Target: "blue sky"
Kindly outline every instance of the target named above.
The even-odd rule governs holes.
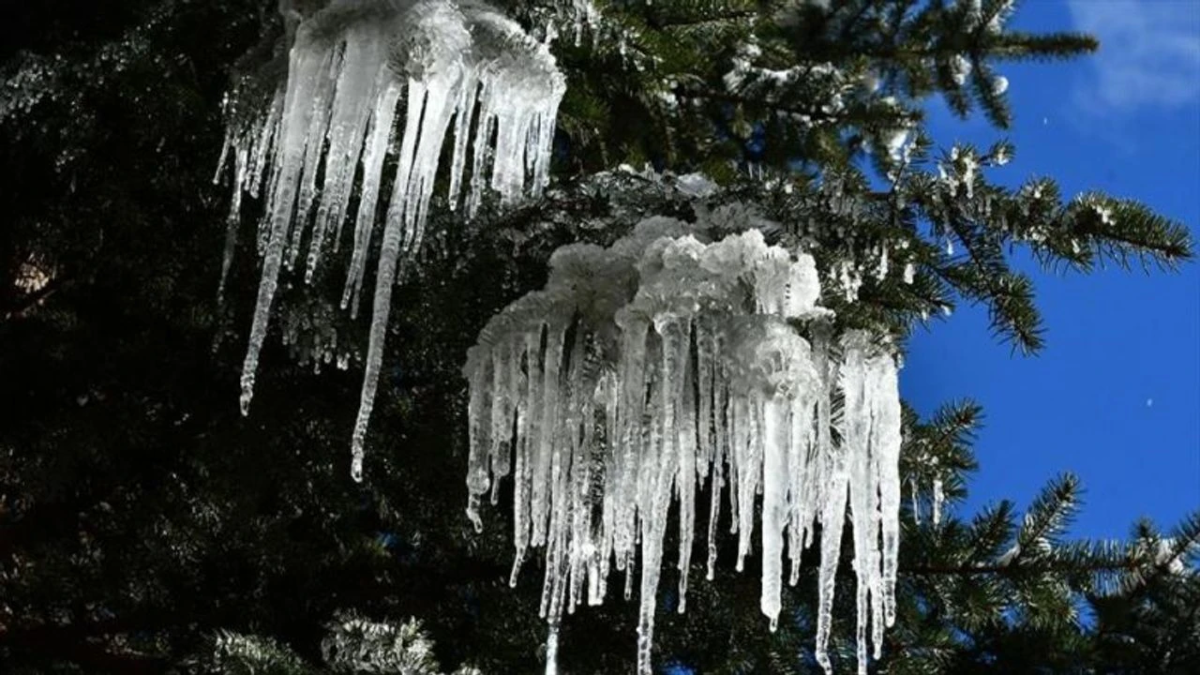
[[[1031,265],[1047,330],[1047,348],[1037,357],[1020,357],[990,337],[984,310],[965,307],[913,340],[902,379],[903,395],[924,414],[949,400],[971,397],[984,405],[988,418],[975,448],[981,467],[969,486],[972,494],[964,509],[1008,497],[1023,508],[1049,477],[1067,470],[1079,475],[1087,489],[1086,504],[1073,530],[1078,536],[1123,537],[1136,517],[1149,516],[1165,528],[1200,505],[1200,264],[1188,264],[1177,274],[1110,269],[1090,275],[1044,273]],[[1065,63],[1004,64],[999,70],[1012,82],[1008,93],[1017,119],[1007,135],[1017,144],[1016,160],[1004,168],[990,170],[993,181],[1015,185],[1033,176],[1053,177],[1068,195],[1093,188],[1143,202],[1200,234],[1200,0],[1024,0],[1009,26],[1030,30],[1083,30],[1101,38],[1100,55]],[[960,140],[985,146],[1000,135],[981,118],[962,123],[936,105],[929,128],[941,146]]]

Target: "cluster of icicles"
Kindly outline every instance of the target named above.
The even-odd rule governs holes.
[[[386,172],[392,183],[380,248],[364,384],[352,442],[354,478],[361,480],[363,444],[381,366],[391,295],[400,259],[419,248],[442,149],[451,124],[455,130],[449,179],[450,203],[453,209],[463,189],[470,154],[469,188],[464,206],[472,214],[489,187],[507,204],[527,192],[538,192],[547,182],[556,111],[566,86],[546,46],[525,35],[519,25],[479,2],[459,4],[450,0],[333,0],[322,9],[301,19],[294,27],[286,77],[266,108],[250,119],[231,121],[222,166],[231,158],[235,172],[232,220],[237,220],[242,192],[255,196],[265,189],[266,214],[259,228],[259,250],[263,260],[257,304],[243,369],[241,405],[246,414],[252,397],[256,372],[282,267],[293,269],[306,243],[305,280],[311,283],[328,250],[337,251],[343,243],[343,224],[350,217],[350,264],[340,304],[356,315]],[[385,158],[399,146],[394,171],[385,171]],[[356,215],[349,214],[355,184],[360,188]],[[284,2],[285,19],[300,16]],[[403,121],[403,131],[392,132],[398,117]]]
[[[549,625],[547,673],[555,673],[559,619],[581,602],[602,603],[611,565],[625,572],[625,596],[631,595],[638,547],[641,555],[638,673],[648,675],[668,513],[673,500],[679,501],[679,611],[684,611],[700,489],[707,480],[713,488],[707,510],[709,579],[717,557],[716,532],[726,485],[732,530],[738,534],[738,570],[751,547],[757,499],[761,495],[762,611],[776,627],[787,552],[790,584],[798,581],[802,550],[810,545],[820,523],[819,613],[815,655],[827,672],[831,609],[847,504],[852,514],[858,614],[858,668],[866,673],[868,628],[878,657],[885,626],[894,622],[900,488],[898,468],[901,418],[895,358],[856,330],[834,339],[828,311],[817,306],[821,287],[812,257],[767,245],[756,228],[709,243],[703,227],[655,216],[609,248],[573,244],[554,253],[547,287],[521,298],[492,319],[469,354],[469,516],[480,528],[479,499],[490,490],[494,504],[500,477],[514,476],[514,584],[530,547],[544,547],[545,571],[541,611]],[[835,387],[843,393],[844,405],[836,415],[832,403]],[[808,340],[795,326],[807,326]]]

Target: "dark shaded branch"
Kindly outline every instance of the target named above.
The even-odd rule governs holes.
[[[30,309],[61,289],[71,278],[66,276],[58,276],[48,282],[41,288],[19,298],[8,306],[3,308],[3,315],[6,320],[15,317],[21,317]]]
[[[129,673],[134,674],[166,672],[169,664],[167,658],[131,652],[114,652],[99,638],[146,628],[159,628],[172,623],[166,615],[153,619],[146,615],[128,618],[117,618],[82,624],[45,625],[16,629],[0,628],[0,646],[10,647],[14,654],[27,660],[47,659],[72,662],[91,672]]]
[[[736,10],[715,15],[696,17],[678,17],[663,19],[652,16],[646,17],[647,25],[655,30],[662,31],[666,29],[689,27],[707,24],[755,18],[760,12],[753,10]]]
[[[1074,561],[1062,561],[1052,563],[1032,565],[1002,565],[998,564],[967,567],[961,566],[924,566],[902,567],[898,570],[902,574],[928,576],[945,575],[968,576],[1009,573],[1014,572],[1035,574],[1061,572],[1112,572],[1131,571],[1143,566],[1136,561],[1130,561],[1087,564],[1082,565]]]

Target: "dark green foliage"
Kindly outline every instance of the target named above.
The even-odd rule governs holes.
[[[159,672],[197,668],[224,630],[278,641],[277,666],[294,657],[316,670],[327,623],[345,608],[397,624],[413,615],[425,622],[441,664],[475,663],[487,673],[530,673],[540,669],[539,566],[528,564],[516,589],[509,588],[511,516],[502,505],[485,511],[486,531],[474,534],[466,517],[463,357],[489,316],[544,280],[549,252],[569,241],[611,242],[645,213],[695,217],[693,208],[628,174],[619,190],[588,191],[584,175],[624,162],[680,172],[702,169],[728,185],[723,200],[750,199],[781,224],[780,243],[813,247],[826,279],[839,261],[865,259],[880,245],[894,246],[891,276],[865,279],[857,304],[830,299],[842,322],[903,336],[959,300],[986,303],[998,333],[1029,352],[1042,345],[1031,283],[1008,265],[1013,246],[1024,246],[1046,264],[1087,271],[1104,262],[1170,267],[1192,256],[1187,231],[1135,203],[1095,194],[1066,201],[1048,179],[1007,191],[981,175],[1011,148],[937,150],[918,127],[909,165],[888,156],[888,133],[919,122],[924,97],[942,94],[961,115],[980,110],[1001,127],[1012,115],[989,77],[1004,60],[1062,58],[1095,49],[1088,37],[986,31],[1003,2],[985,0],[980,20],[940,0],[834,0],[828,13],[812,3],[697,0],[601,3],[605,22],[555,46],[570,87],[562,108],[555,188],[545,199],[467,226],[438,212],[419,265],[397,293],[381,392],[370,434],[366,485],[349,482],[346,444],[358,397],[359,372],[311,374],[269,338],[251,417],[237,414],[237,380],[257,270],[251,250],[238,251],[223,307],[216,302],[228,194],[211,180],[223,136],[222,99],[235,74],[263,76],[282,30],[273,2],[246,0],[131,0],[105,3],[24,2],[0,23],[0,174],[5,196],[0,256],[0,672]],[[1080,494],[1074,478],[1056,478],[1022,515],[1006,501],[965,520],[929,521],[931,482],[941,474],[951,503],[964,497],[980,407],[962,402],[923,422],[907,412],[903,475],[918,486],[920,524],[905,505],[899,618],[877,669],[881,672],[1198,672],[1200,636],[1195,544],[1200,538],[1200,514],[1189,517],[1167,539],[1143,524],[1126,543],[1073,542],[1064,535]],[[816,552],[785,599],[785,620],[773,635],[758,611],[758,579],[720,565],[712,583],[695,569],[686,615],[662,612],[656,658],[710,673],[812,673]],[[617,591],[606,606],[582,610],[563,625],[564,672],[629,673],[636,613]],[[842,568],[833,647],[841,672],[852,667],[852,572]],[[722,82],[736,60],[803,75],[781,81],[756,73],[732,90]],[[554,3],[503,3],[529,23],[561,9]],[[312,293],[298,284],[281,295],[281,312],[302,307]],[[974,68],[958,86],[947,63],[966,53]],[[941,178],[971,171],[968,160],[980,164],[971,187]],[[676,606],[669,573],[659,606]],[[743,180],[749,164],[775,183]],[[917,270],[912,285],[898,279],[908,261]],[[733,560],[732,542],[723,541],[720,561]],[[878,71],[877,92],[861,81]],[[870,177],[894,175],[884,189]],[[761,53],[744,50],[752,34]]]

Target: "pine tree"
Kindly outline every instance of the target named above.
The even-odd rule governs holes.
[[[524,0],[492,3],[535,34],[558,25],[553,52],[566,81],[547,194],[509,209],[490,202],[471,220],[435,201],[421,254],[395,292],[378,404],[368,433],[367,482],[347,479],[346,440],[359,390],[357,369],[316,374],[268,337],[252,415],[240,417],[235,400],[258,263],[249,249],[233,257],[223,302],[217,303],[229,186],[211,183],[225,123],[221,102],[233,83],[281,77],[273,52],[287,29],[272,2],[132,0],[84,6],[53,2],[12,10],[0,30],[0,149],[7,203],[0,244],[0,602],[0,659],[17,672],[156,672],[274,668],[271,672],[372,671],[338,656],[349,648],[399,671],[396,635],[433,647],[422,668],[474,666],[487,673],[537,672],[546,659],[535,568],[509,589],[511,513],[501,500],[478,535],[463,514],[467,458],[465,354],[490,317],[544,282],[550,253],[575,241],[609,245],[650,213],[697,220],[697,205],[663,186],[700,171],[722,186],[708,209],[754,204],[774,244],[813,251],[840,330],[863,329],[897,340],[963,302],[984,303],[998,335],[1029,354],[1043,345],[1032,280],[1009,265],[1013,248],[1024,248],[1048,266],[1087,271],[1105,262],[1173,268],[1193,255],[1187,229],[1134,202],[1098,193],[1067,199],[1045,178],[1011,191],[989,180],[1016,152],[1012,146],[938,148],[921,121],[925,102],[942,95],[959,115],[982,114],[1001,131],[1011,122],[1001,68],[1006,61],[1075,58],[1097,47],[1090,36],[1009,31],[1010,0],[679,1],[563,3]],[[949,509],[934,523],[934,508],[964,498],[980,408],[962,402],[924,421],[905,413],[898,619],[872,668],[880,672],[1192,672],[1200,661],[1196,561],[1200,515],[1189,516],[1168,537],[1141,523],[1126,543],[1075,541],[1066,535],[1081,496],[1075,478],[1057,477],[1023,512],[1005,501],[964,522]],[[816,554],[809,554],[774,634],[760,615],[757,578],[720,564],[711,583],[694,571],[686,614],[676,615],[673,584],[661,586],[655,662],[680,672],[815,672]],[[636,609],[614,598],[570,616],[562,626],[559,659],[563,672],[631,672]],[[365,345],[366,327],[330,310],[313,289],[297,283],[280,297],[277,325],[333,321],[344,338]],[[854,602],[844,591],[836,599],[832,652],[839,673],[854,668]],[[848,560],[839,567],[839,589],[854,586]],[[719,558],[736,558],[734,538],[724,537]],[[352,620],[379,643],[345,634]]]

